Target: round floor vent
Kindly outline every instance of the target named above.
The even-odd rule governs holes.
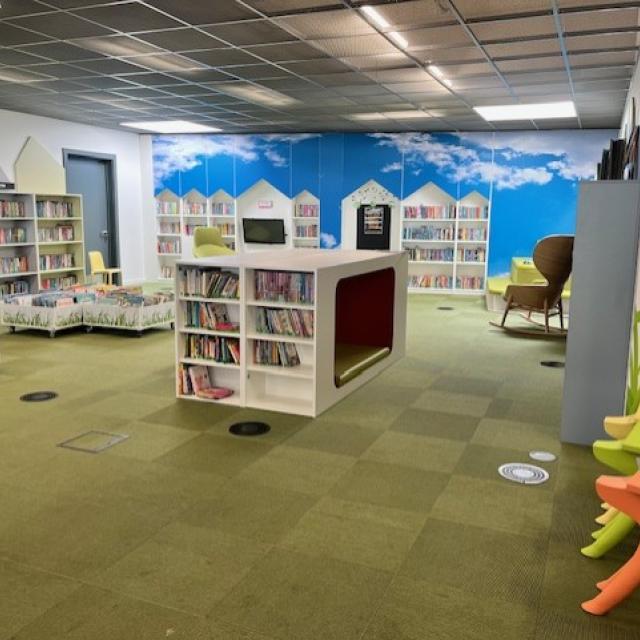
[[[270,427],[267,423],[252,421],[245,422],[234,423],[229,429],[230,433],[237,436],[255,436],[262,435],[270,431]]]
[[[55,392],[49,391],[38,391],[25,394],[20,396],[20,400],[26,402],[38,402],[47,401],[55,398],[59,395]]]
[[[500,476],[510,481],[522,484],[529,484],[533,485],[545,483],[549,478],[549,475],[547,471],[539,467],[524,463],[515,462],[502,465],[497,469]]]
[[[541,462],[552,462],[556,460],[556,455],[550,452],[546,451],[535,450],[529,452],[529,457],[533,460]]]
[[[545,367],[554,368],[563,368],[565,367],[565,363],[561,361],[550,360],[540,361],[540,365]]]

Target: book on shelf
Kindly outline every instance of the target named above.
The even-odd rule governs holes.
[[[318,225],[314,224],[295,224],[295,238],[305,238],[316,239],[318,236]]]
[[[217,298],[238,299],[239,295],[239,273],[217,269],[208,270],[199,268],[183,267],[179,283],[180,294],[186,296],[196,296],[210,298]]]
[[[67,288],[72,286],[77,283],[77,277],[74,275],[65,276],[52,278],[45,278],[41,279],[41,283],[40,288],[43,290],[58,290]]]
[[[160,273],[160,277],[166,279],[173,279],[175,276],[175,271],[174,267],[167,265],[161,267]]]
[[[26,230],[22,227],[0,227],[0,244],[4,244],[25,243],[27,237]]]
[[[457,217],[461,220],[484,220],[488,219],[488,207],[484,206],[480,206],[460,205],[458,210],[459,212]]]
[[[233,203],[227,202],[212,202],[212,209],[211,214],[215,216],[234,216]]]
[[[28,281],[22,280],[16,280],[12,281],[0,283],[0,297],[10,295],[21,294],[21,295],[29,293],[30,289]]]
[[[38,228],[38,240],[41,242],[49,242],[70,241],[74,241],[74,228],[72,224],[58,224],[52,227]]]
[[[194,302],[188,301],[184,308],[184,323],[186,328],[196,328],[221,331],[234,332],[239,332],[239,324],[231,321],[229,318],[226,305],[219,303],[212,303]]]
[[[434,274],[424,274],[422,275],[416,275],[410,276],[408,286],[412,288],[446,289],[451,289],[453,285],[453,279],[451,276],[442,274],[438,275]]]
[[[445,241],[453,241],[455,236],[453,225],[439,226],[426,225],[418,226],[411,225],[403,227],[403,240],[422,240]]]
[[[314,287],[314,274],[303,272],[288,272],[255,270],[255,299],[262,301],[313,304],[315,298]]]
[[[158,240],[157,245],[157,250],[159,254],[181,254],[181,243],[179,239],[174,240]]]
[[[185,335],[185,357],[197,359],[206,359],[225,364],[240,364],[240,345],[238,339],[218,336],[196,335]]]
[[[183,206],[183,215],[188,216],[206,216],[206,204],[198,202],[185,202]]]
[[[26,210],[23,201],[5,200],[0,200],[0,218],[21,218],[26,217]]]
[[[457,253],[457,262],[485,262],[486,252],[485,248],[480,247],[475,248],[458,248]]]
[[[458,240],[465,241],[486,241],[487,235],[486,228],[462,227],[458,229]]]
[[[273,309],[265,307],[256,307],[256,331],[260,333],[308,338],[312,338],[314,334],[314,316],[313,311],[301,309]]]
[[[404,207],[404,219],[445,220],[455,219],[456,215],[456,208],[455,204],[447,205],[431,205],[422,204],[418,205],[408,205]]]
[[[9,274],[29,272],[28,256],[21,255],[23,256],[12,256],[0,257],[0,273],[5,275]]]
[[[159,234],[171,234],[180,235],[180,224],[176,222],[163,222],[165,221],[159,223],[158,230]]]
[[[296,217],[308,217],[315,218],[319,217],[319,204],[297,204],[296,209]]]
[[[226,223],[224,224],[219,224],[215,225],[219,230],[222,236],[235,236],[235,224]]]
[[[193,236],[195,234],[195,230],[198,228],[202,228],[206,227],[206,224],[202,223],[203,224],[184,224],[183,227],[185,235],[189,236]]]
[[[40,218],[48,219],[69,218],[74,217],[73,208],[73,204],[68,201],[46,200],[44,201],[38,201],[36,204],[37,217]]]
[[[73,254],[69,253],[63,254],[45,254],[39,256],[39,266],[40,270],[45,271],[67,268],[73,268],[75,265],[75,259]]]
[[[181,395],[194,395],[198,397],[214,400],[219,400],[230,396],[234,393],[232,389],[225,387],[213,386],[209,368],[201,365],[188,365],[180,364],[177,371],[178,393]]]
[[[178,202],[176,201],[172,201],[156,200],[156,213],[162,215],[179,215]]]
[[[260,340],[254,340],[254,360],[255,364],[271,366],[292,367],[300,365],[300,358],[296,347],[294,343],[279,342]]]
[[[475,290],[484,290],[484,278],[481,276],[458,276],[456,280],[456,289]]]
[[[454,251],[453,247],[439,248],[407,247],[406,250],[409,255],[409,260],[414,261],[426,261],[449,262],[453,262],[454,256]]]

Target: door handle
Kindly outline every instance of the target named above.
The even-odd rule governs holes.
[[[108,230],[104,230],[100,231],[100,237],[104,239],[107,239],[109,235],[109,234]]]

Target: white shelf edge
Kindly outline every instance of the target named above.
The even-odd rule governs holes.
[[[30,271],[28,272],[6,273],[0,272],[0,277],[1,279],[25,277],[38,275],[38,272],[34,271]]]
[[[191,358],[183,356],[179,358],[179,362],[186,364],[199,365],[206,366],[229,369],[240,371],[240,364],[235,364],[223,363],[212,360],[197,358]]]
[[[191,302],[207,302],[211,303],[232,304],[240,304],[240,300],[236,298],[209,298],[201,296],[194,296],[180,295],[179,298],[180,301]]]
[[[262,307],[282,308],[291,309],[298,309],[313,310],[315,305],[308,303],[295,303],[279,302],[256,300],[249,300],[246,302],[247,306]]]
[[[28,242],[26,243],[0,243],[0,249],[5,248],[19,247],[30,246],[35,246],[36,243],[32,242]]]
[[[241,406],[240,398],[240,394],[234,390],[234,394],[228,397],[217,400],[210,398],[204,398],[194,395],[178,394],[175,396],[179,399],[217,404],[221,404],[235,406]]]
[[[286,342],[304,345],[314,345],[315,339],[313,338],[275,334],[255,332],[247,333],[247,339],[256,340],[260,340],[278,342]]]
[[[313,367],[310,365],[298,365],[291,367],[287,367],[276,365],[269,365],[247,364],[247,371],[257,373],[263,373],[266,375],[273,375],[277,376],[311,380],[313,379]]]
[[[240,332],[232,332],[220,330],[213,330],[209,329],[192,327],[185,326],[179,328],[178,331],[183,334],[190,335],[199,335],[216,336],[223,337],[240,339]]]

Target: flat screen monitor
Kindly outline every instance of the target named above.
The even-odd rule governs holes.
[[[243,234],[245,243],[264,244],[285,244],[285,238],[284,221],[280,219],[243,218]]]

